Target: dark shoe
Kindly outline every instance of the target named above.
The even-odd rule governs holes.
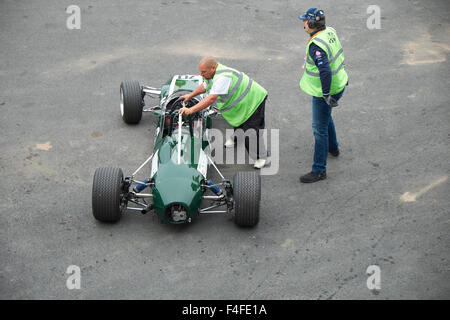
[[[326,172],[319,174],[311,172],[307,174],[300,177],[300,181],[303,183],[311,183],[326,179]]]
[[[336,150],[330,150],[329,152],[332,156],[337,157],[338,157],[340,153],[339,149],[334,149]]]

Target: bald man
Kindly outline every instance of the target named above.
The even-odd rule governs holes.
[[[256,130],[257,142],[256,151],[249,147],[249,143],[246,138],[245,146],[251,158],[255,160],[254,167],[260,169],[268,164],[267,157],[267,152],[262,135],[262,129],[265,129],[265,104],[267,96],[267,91],[255,81],[249,78],[246,74],[218,63],[214,57],[206,56],[201,59],[198,65],[199,72],[205,81],[191,93],[181,97],[186,102],[198,95],[206,92],[207,96],[194,106],[190,108],[181,108],[179,113],[188,115],[192,114],[216,104],[223,117],[235,130],[241,129],[245,132],[250,129]],[[225,144],[226,148],[234,145],[234,139],[229,139]]]

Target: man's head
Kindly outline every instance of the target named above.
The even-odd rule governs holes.
[[[218,65],[218,64],[214,57],[210,56],[204,56],[200,61],[198,65],[198,68],[200,72],[200,75],[206,79],[211,79],[214,77],[216,69]]]
[[[321,10],[317,8],[309,8],[305,14],[299,16],[299,19],[303,21],[305,31],[309,34],[313,33],[313,32],[322,27],[325,26],[325,16],[323,10]]]

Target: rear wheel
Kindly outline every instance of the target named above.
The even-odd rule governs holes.
[[[255,172],[237,172],[234,177],[233,192],[233,197],[235,201],[234,210],[234,220],[237,225],[243,227],[254,227],[259,221],[259,216],[261,193],[261,180],[260,175]]]
[[[100,221],[105,222],[117,222],[121,217],[124,206],[122,201],[123,197],[123,191],[122,191],[124,179],[122,170],[119,168],[98,168],[95,172],[93,181],[92,198],[92,211],[95,218]]]
[[[138,81],[123,81],[120,86],[120,109],[123,120],[128,124],[135,124],[139,123],[142,117],[143,106],[142,93],[142,89]]]

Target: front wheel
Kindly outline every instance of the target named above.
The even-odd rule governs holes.
[[[234,177],[233,192],[233,197],[235,201],[234,212],[234,220],[237,225],[243,227],[254,227],[259,221],[259,217],[261,193],[261,180],[260,175],[255,172],[237,172]]]
[[[98,168],[95,172],[93,181],[92,198],[92,211],[95,218],[96,219],[103,222],[115,222],[120,219],[124,208],[123,197],[123,186],[124,182],[122,169],[118,168]]]
[[[125,123],[130,124],[135,124],[139,123],[142,117],[143,107],[143,98],[142,89],[138,81],[123,81],[120,86],[120,109],[122,117]]]

